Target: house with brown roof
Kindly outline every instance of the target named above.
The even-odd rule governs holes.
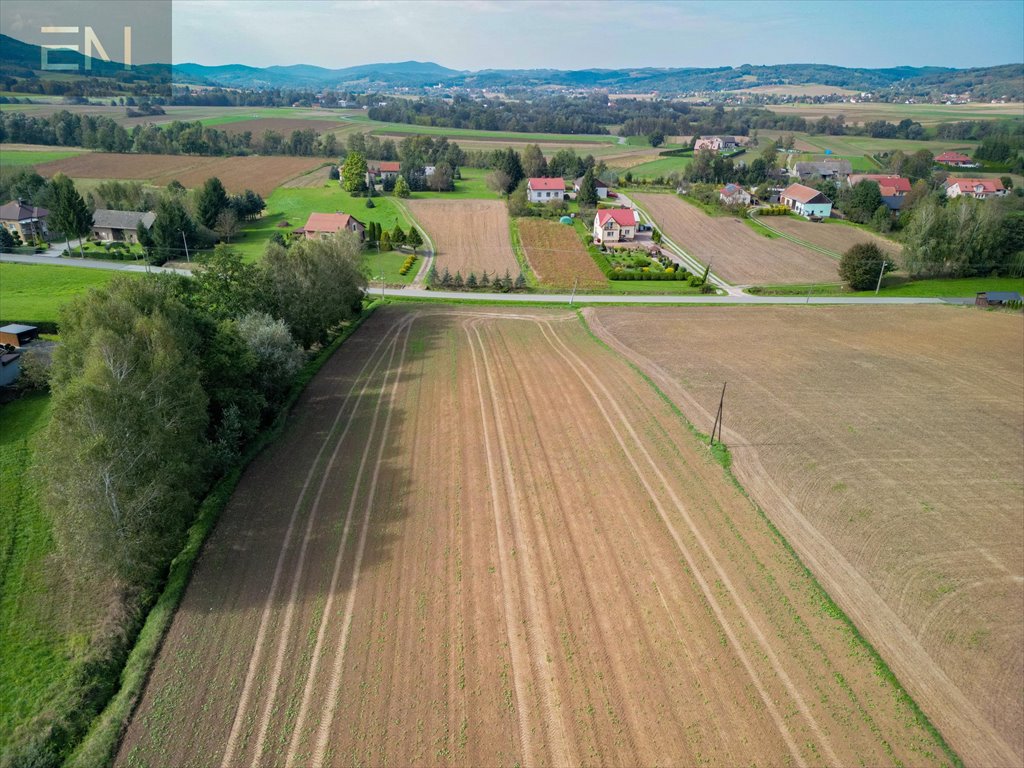
[[[832,201],[819,191],[801,184],[792,184],[780,193],[780,202],[801,215],[809,217],[816,216],[823,218],[827,218],[831,215]]]
[[[1008,193],[999,178],[963,178],[949,177],[945,183],[945,192],[948,198],[953,198],[964,196],[973,197],[977,199],[986,199],[1004,196]]]
[[[881,174],[851,174],[846,181],[851,188],[864,181],[877,182],[883,202],[890,211],[897,211],[902,207],[904,196],[912,190],[910,180],[897,175]]]
[[[979,167],[979,164],[966,155],[957,152],[947,151],[935,157],[935,162],[943,165],[968,168]]]
[[[38,238],[46,240],[48,236],[47,219],[50,212],[46,209],[25,204],[19,199],[0,206],[0,225],[12,233],[17,233],[24,243],[30,243]]]
[[[361,242],[365,235],[365,226],[352,215],[341,213],[323,213],[315,212],[310,214],[306,224],[301,228],[295,230],[294,234],[303,236],[307,239],[326,239],[337,233],[347,231],[357,233]]]
[[[534,203],[543,203],[555,201],[563,201],[566,188],[564,179],[560,178],[530,178],[527,183],[527,197],[529,202]]]
[[[632,240],[636,237],[637,221],[636,213],[633,209],[625,208],[617,208],[615,209],[601,209],[596,212],[593,227],[593,240],[598,243],[612,243]]]

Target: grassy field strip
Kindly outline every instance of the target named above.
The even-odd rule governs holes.
[[[837,260],[841,258],[841,254],[801,239],[783,232],[765,223],[763,218],[757,217],[754,211],[748,211],[748,217],[759,225],[770,231],[780,237],[791,241],[802,246],[818,252]]]

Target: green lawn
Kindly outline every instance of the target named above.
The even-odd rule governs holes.
[[[267,243],[274,232],[289,232],[304,225],[312,212],[342,212],[352,215],[364,224],[374,221],[379,222],[385,229],[392,229],[397,221],[404,229],[408,229],[410,222],[390,196],[378,196],[373,198],[375,207],[371,209],[365,208],[366,198],[355,198],[343,191],[335,180],[321,187],[307,188],[277,188],[268,199],[265,214],[261,219],[248,224],[232,244],[238,250],[250,261],[257,261],[262,255]],[[288,227],[277,227],[280,221],[288,221]]]
[[[56,322],[59,306],[91,288],[105,285],[118,274],[131,274],[97,269],[60,266],[0,263],[0,320],[23,322]]]
[[[0,168],[30,166],[51,161],[59,160],[83,154],[81,150],[12,150],[0,148]]]
[[[619,174],[623,175],[628,171],[635,179],[651,179],[659,177],[665,177],[674,172],[682,172],[692,161],[692,157],[665,157],[626,169]]]
[[[910,280],[905,276],[897,274],[885,276],[879,296],[902,297],[972,298],[980,291],[1015,291],[1024,295],[1024,278],[990,277],[957,278]],[[763,293],[774,295],[826,295],[869,296],[874,294],[874,290],[862,291],[851,291],[839,285],[812,286],[806,285],[800,286],[764,286]]]
[[[73,651],[68,633],[61,620],[63,592],[57,579],[53,579],[47,557],[54,549],[50,526],[39,507],[37,484],[29,473],[40,429],[48,423],[50,399],[45,395],[34,395],[0,406],[0,484],[3,500],[0,506],[0,528],[5,533],[0,541],[0,660],[0,702],[0,744],[11,744],[13,730],[54,705],[65,683],[71,676]]]

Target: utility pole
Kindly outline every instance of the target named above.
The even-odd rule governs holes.
[[[880,288],[881,283],[885,270],[888,265],[887,261],[883,260],[878,279],[876,286],[875,295],[878,295]]]
[[[182,235],[183,242],[185,250],[186,256],[187,261],[190,262],[190,258],[188,249],[187,244],[187,240],[185,234],[183,230],[178,230]]]
[[[717,428],[719,444],[721,442],[721,430],[723,418],[724,398],[727,382],[724,382],[719,405],[715,420],[710,437],[710,445],[714,447],[715,441],[715,434]]]
[[[574,279],[574,284],[571,295],[569,304],[572,306],[574,301],[574,298],[578,283],[578,275]]]

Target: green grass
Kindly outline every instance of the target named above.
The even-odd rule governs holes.
[[[0,319],[5,321],[34,322],[53,322],[57,320],[58,308],[72,298],[92,288],[105,285],[118,274],[132,274],[105,270],[45,265],[0,263]]]
[[[0,168],[29,166],[72,157],[82,154],[82,150],[13,150],[3,149],[0,153]]]
[[[398,221],[406,231],[411,223],[390,196],[373,197],[375,206],[372,210],[365,207],[366,198],[356,198],[343,191],[335,180],[321,187],[309,188],[277,188],[267,200],[266,213],[262,218],[247,225],[232,244],[249,261],[256,261],[261,258],[267,243],[274,232],[289,232],[305,224],[311,212],[342,212],[352,215],[364,224],[375,221],[390,231]],[[277,227],[279,221],[288,221],[289,227]]]
[[[626,172],[631,173],[633,178],[640,179],[652,179],[660,176],[664,177],[674,172],[682,172],[692,161],[692,157],[667,157],[637,165],[622,171],[621,176]]]
[[[55,589],[48,570],[47,557],[54,549],[49,522],[40,510],[37,485],[27,472],[33,463],[39,432],[49,421],[50,398],[46,395],[30,395],[0,407],[0,485],[4,502],[0,506],[0,527],[4,532],[0,545],[0,659],[0,702],[0,743],[9,744],[14,729],[45,710],[59,696],[64,682],[70,677],[72,648],[61,621],[62,590]]]
[[[911,280],[899,274],[889,274],[884,279],[878,295],[893,297],[942,298],[973,298],[979,291],[1015,291],[1024,295],[1024,278],[996,277],[949,278]],[[761,286],[761,295],[811,295],[873,296],[875,291],[851,291],[843,286],[833,284],[817,286],[806,284],[801,286],[791,285],[779,285]]]

